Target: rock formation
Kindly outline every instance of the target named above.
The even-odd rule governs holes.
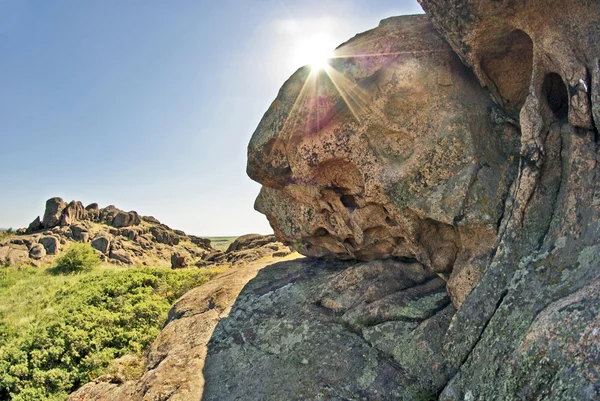
[[[84,208],[82,202],[74,201],[67,204],[60,198],[52,198],[47,201],[43,221],[38,217],[25,229],[18,230],[17,235],[0,242],[0,260],[1,264],[16,265],[25,263],[36,266],[52,263],[53,258],[73,242],[90,243],[104,261],[119,265],[144,265],[175,268],[192,267],[204,267],[218,263],[233,263],[250,262],[267,256],[280,257],[291,253],[288,247],[276,241],[274,236],[251,235],[242,237],[236,243],[246,244],[224,252],[213,249],[210,240],[187,234],[180,230],[173,230],[153,217],[139,216],[136,211],[125,212],[111,205],[105,208],[100,208],[94,203]],[[244,238],[252,239],[249,244]]]
[[[249,287],[234,306],[232,316],[217,327],[205,366],[207,400],[225,392],[235,399],[243,387],[261,399],[293,398],[295,392],[309,399],[333,398],[478,400],[537,399],[600,399],[599,334],[600,196],[597,125],[600,115],[600,4],[596,1],[574,2],[540,1],[517,2],[421,0],[427,15],[385,19],[377,29],[356,36],[336,50],[336,57],[322,73],[300,68],[284,85],[255,132],[248,149],[248,175],[264,185],[255,207],[266,215],[279,238],[309,256],[340,259],[389,260],[387,269],[355,265],[324,280],[336,262],[317,262],[293,280],[287,278],[297,267],[285,268],[261,284],[270,291]],[[352,354],[353,342],[338,331],[359,334],[362,346],[381,352],[367,371]],[[322,370],[334,356],[360,371],[341,370],[347,381]],[[341,336],[346,351],[326,353],[334,345],[312,337],[315,330],[322,335]],[[429,279],[430,291],[419,281],[405,287],[415,263]],[[282,390],[279,371],[302,378],[293,391]],[[299,329],[308,321],[338,322],[335,327]],[[299,350],[314,357],[303,369]],[[270,315],[295,305],[296,314]],[[386,357],[394,361],[392,374],[385,368]],[[443,301],[443,293],[451,297],[453,308]],[[369,372],[369,383],[360,381]],[[337,317],[328,321],[328,311]],[[243,335],[252,326],[253,335]],[[430,279],[435,272],[442,280]]]
[[[460,283],[448,284],[457,306],[470,290],[464,276],[478,277],[490,254],[510,185],[515,178],[518,159],[518,131],[507,115],[491,101],[474,77],[423,15],[384,20],[377,29],[360,35],[339,47],[329,69],[316,73],[304,68],[299,70],[285,84],[253,136],[248,149],[248,174],[264,185],[256,204],[257,209],[266,214],[279,238],[309,256],[368,260],[395,257],[416,259],[443,276],[460,276]]]
[[[242,291],[229,312],[218,304],[219,321],[206,348],[181,352],[181,345],[201,332],[203,348],[206,333],[204,320],[185,320],[186,327],[198,326],[175,337],[172,320],[154,345],[149,359],[159,346],[163,355],[177,355],[181,364],[167,384],[164,376],[152,378],[152,367],[141,381],[124,383],[129,399],[144,399],[144,394],[182,400],[293,399],[316,400],[596,400],[600,398],[600,184],[598,124],[600,120],[600,3],[596,1],[561,1],[419,0],[428,15],[391,18],[340,46],[324,72],[301,67],[285,84],[257,128],[248,147],[248,175],[264,185],[254,207],[268,217],[278,239],[311,258],[275,264],[263,269]],[[171,316],[178,315],[183,303],[206,318],[212,300],[185,295],[172,309]],[[104,399],[90,387],[76,399]],[[215,251],[204,260],[221,257]]]

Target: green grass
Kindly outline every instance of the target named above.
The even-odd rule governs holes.
[[[0,400],[65,400],[68,394],[81,385],[106,372],[112,360],[127,354],[141,354],[160,332],[172,303],[187,291],[204,283],[223,270],[137,268],[97,267],[79,274],[57,275],[46,269],[5,267],[0,269]]]
[[[15,235],[15,233],[12,228],[11,228],[4,230],[0,230],[0,242],[1,242]]]
[[[239,237],[208,237],[209,240],[211,240],[211,246],[214,248],[222,251],[225,252],[231,243],[236,239]]]

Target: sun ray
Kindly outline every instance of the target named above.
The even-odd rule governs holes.
[[[332,67],[330,66],[326,66],[325,71],[336,88],[338,92],[358,122],[361,123],[363,118],[362,117],[371,111],[370,102],[369,100],[357,83],[351,81]]]
[[[361,58],[372,57],[387,56],[402,55],[409,54],[407,55],[422,54],[438,53],[447,52],[453,52],[453,50],[451,49],[446,48],[444,49],[416,50],[408,51],[391,52],[377,53],[353,54],[336,54],[329,58],[334,59]]]

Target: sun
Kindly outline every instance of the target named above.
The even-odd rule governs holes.
[[[296,66],[309,65],[312,70],[320,70],[325,68],[329,65],[328,60],[333,57],[333,53],[335,46],[335,41],[331,35],[323,33],[318,33],[303,37],[297,41],[294,53],[294,63]]]

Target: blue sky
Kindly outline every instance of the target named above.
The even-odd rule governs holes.
[[[390,16],[423,12],[415,0],[356,0],[352,1],[316,0],[126,1],[48,1],[0,0],[0,132],[0,227],[24,227],[43,211],[45,199],[53,196],[120,207],[156,217],[166,224],[193,234],[209,236],[272,232],[265,217],[252,210],[260,186],[245,175],[246,147],[252,133],[285,79],[298,68],[297,44],[309,35],[326,33],[338,43],[377,25],[379,20]]]

